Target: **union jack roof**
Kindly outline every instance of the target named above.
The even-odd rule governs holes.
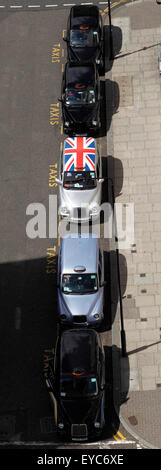
[[[95,171],[95,140],[91,137],[69,137],[65,140],[64,147],[64,171]]]

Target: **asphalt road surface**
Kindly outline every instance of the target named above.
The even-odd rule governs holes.
[[[0,169],[1,214],[0,223],[1,238],[0,247],[0,294],[1,317],[0,340],[1,383],[0,406],[0,444],[11,442],[12,446],[16,442],[57,442],[52,410],[45,386],[45,374],[54,349],[58,327],[57,323],[56,282],[56,268],[59,243],[59,238],[49,238],[49,196],[58,194],[55,179],[57,174],[59,155],[63,139],[60,104],[58,100],[60,93],[61,78],[64,67],[66,51],[63,37],[69,9],[56,9],[52,11],[45,7],[36,12],[26,7],[24,11],[9,8],[11,3],[7,0],[4,8],[0,8],[0,102],[1,106],[0,133],[1,150]],[[107,359],[107,380],[109,384],[107,406],[107,422],[104,437],[110,439],[120,426],[113,411],[112,393],[111,330],[106,331],[106,321],[102,330]],[[31,216],[26,215],[27,208],[35,202],[44,205],[46,237],[31,239],[26,235],[26,227]],[[106,122],[102,123],[104,131],[98,140],[104,162],[107,158],[106,139]],[[108,268],[108,246],[105,241],[104,246],[105,253],[106,275],[109,287],[110,275]],[[110,315],[110,291],[108,286],[106,292],[106,314]],[[27,2],[22,1],[18,4],[28,6]],[[106,85],[103,81],[102,88],[106,93]],[[47,2],[42,1],[38,3],[44,6]],[[11,4],[18,5],[17,1]]]

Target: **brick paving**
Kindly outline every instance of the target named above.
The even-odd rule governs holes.
[[[124,323],[126,334],[127,358],[121,358],[121,394],[128,399],[120,406],[120,417],[130,430],[153,447],[161,448],[161,276],[161,79],[158,66],[158,45],[161,41],[161,5],[157,5],[153,0],[140,0],[112,11],[112,22],[115,32],[115,27],[119,28],[122,33],[122,48],[113,63],[112,69],[106,74],[106,78],[112,80],[119,89],[119,102],[117,112],[113,115],[111,125],[107,135],[107,145],[108,155],[114,156],[114,166],[113,175],[115,179],[115,201],[127,205],[134,202],[134,242],[126,249],[120,249],[120,264],[123,299]],[[113,344],[121,349],[119,329],[119,307],[113,325]],[[117,186],[122,190],[117,195]],[[118,377],[115,389],[118,391]],[[114,397],[119,400],[117,392]],[[115,90],[112,98],[115,100]]]

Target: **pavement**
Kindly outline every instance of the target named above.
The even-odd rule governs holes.
[[[126,343],[126,356],[122,356],[120,312],[120,305],[118,301],[113,281],[111,285],[113,312],[112,340],[113,344],[114,396],[115,409],[124,428],[146,448],[161,449],[161,234],[161,77],[158,64],[158,49],[161,42],[161,6],[153,0],[138,0],[112,10],[113,39],[116,55],[111,67],[106,74],[106,79],[112,80],[113,88],[112,104],[113,108],[113,116],[107,135],[108,170],[115,183],[115,202],[123,204],[124,212],[133,202],[134,206],[134,239],[127,249],[120,241],[118,246],[120,267],[123,314]],[[111,256],[111,273],[115,272],[116,257]],[[127,220],[127,211],[123,219],[125,228]],[[117,247],[111,244],[111,252]],[[108,25],[108,15],[106,21]]]

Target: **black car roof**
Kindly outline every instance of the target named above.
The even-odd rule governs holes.
[[[71,329],[72,330],[67,330],[62,333],[60,344],[60,375],[68,374],[72,374],[73,371],[79,370],[83,370],[85,375],[92,374],[96,375],[97,371],[97,333],[93,330],[89,330],[81,329],[77,330]]]
[[[94,83],[94,67],[92,64],[90,65],[81,66],[77,65],[72,65],[68,63],[67,62],[66,71],[66,86],[71,87],[75,86],[77,84],[83,84],[87,86]]]

